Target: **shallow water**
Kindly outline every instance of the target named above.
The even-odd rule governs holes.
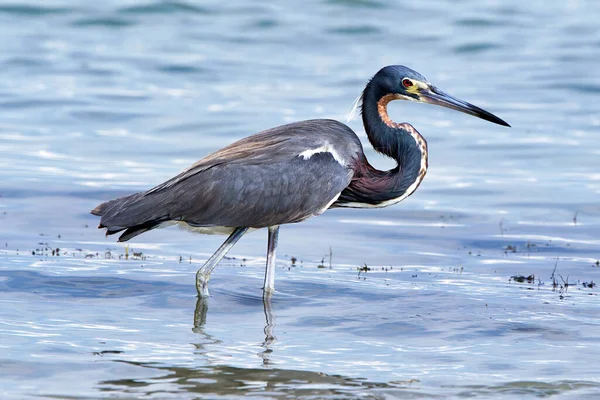
[[[0,62],[4,79],[0,80],[0,392],[1,398],[135,398],[260,397],[365,398],[528,397],[595,398],[600,395],[599,289],[592,284],[600,280],[600,184],[599,103],[600,5],[590,1],[541,2],[485,1],[396,3],[370,0],[327,0],[304,2],[256,2],[106,1],[102,6],[83,1],[17,1],[0,4]],[[267,232],[248,233],[211,277],[211,299],[197,303],[193,274],[224,238],[194,236],[173,228],[146,233],[125,246],[103,236],[89,210],[103,200],[151,187],[205,155],[241,137],[285,122],[318,117],[344,119],[368,78],[386,64],[407,64],[444,90],[492,111],[513,125],[507,129],[443,109],[415,104],[392,104],[390,114],[397,121],[409,120],[429,141],[430,169],[418,192],[401,204],[382,210],[336,210],[281,230],[275,298],[265,305],[260,297]],[[368,158],[382,169],[393,164],[374,154],[365,140]],[[348,123],[365,139],[358,118]],[[531,281],[518,282],[510,277],[532,275]]]

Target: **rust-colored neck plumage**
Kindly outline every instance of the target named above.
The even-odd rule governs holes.
[[[389,102],[398,98],[396,94],[383,93],[372,81],[368,84],[363,93],[362,102],[362,114],[363,124],[368,137],[375,150],[395,160],[398,164],[396,168],[388,171],[380,171],[371,166],[365,158],[359,159],[354,167],[356,171],[352,183],[341,195],[336,205],[348,207],[383,207],[403,200],[415,191],[426,174],[428,163],[427,141],[409,123],[396,123],[391,120],[387,112],[387,106]]]

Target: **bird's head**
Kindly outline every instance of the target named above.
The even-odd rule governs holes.
[[[449,95],[440,90],[427,81],[427,79],[417,72],[407,67],[398,65],[383,67],[372,79],[369,85],[375,85],[381,97],[381,101],[387,102],[397,99],[427,103],[441,106],[460,111],[503,126],[511,126],[496,116],[478,107]]]

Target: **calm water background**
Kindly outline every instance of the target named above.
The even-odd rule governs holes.
[[[320,0],[300,2],[230,2],[13,0],[0,2],[0,373],[0,398],[176,398],[253,396],[266,399],[293,396],[344,398],[542,397],[597,398],[600,394],[600,288],[583,286],[600,280],[600,105],[600,3],[592,1],[434,1]],[[237,139],[269,127],[301,119],[328,117],[345,121],[350,106],[370,76],[386,64],[407,64],[444,90],[498,114],[514,126],[510,130],[448,110],[415,104],[393,104],[390,112],[396,121],[409,121],[429,140],[430,171],[416,194],[398,206],[379,210],[334,210],[310,221],[281,229],[275,300],[265,307],[260,297],[267,232],[246,235],[212,277],[209,302],[196,302],[193,274],[224,237],[199,237],[172,229],[151,232],[131,241],[127,260],[124,246],[104,237],[88,211],[103,200],[148,188],[168,178],[201,157]],[[368,158],[385,169],[394,165],[373,153],[365,140]],[[509,282],[511,275],[536,275],[533,283]],[[349,125],[365,138],[358,118]]]

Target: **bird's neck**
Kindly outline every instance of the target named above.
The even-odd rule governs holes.
[[[372,167],[365,159],[358,162],[355,179],[348,189],[343,195],[348,207],[384,207],[402,201],[416,190],[426,173],[428,165],[428,154],[426,141],[412,125],[405,123],[396,123],[391,120],[387,112],[388,103],[397,98],[393,95],[385,95],[379,92],[368,84],[363,94],[362,109],[363,124],[370,142],[377,151],[397,161],[397,167],[388,171],[380,171]]]

